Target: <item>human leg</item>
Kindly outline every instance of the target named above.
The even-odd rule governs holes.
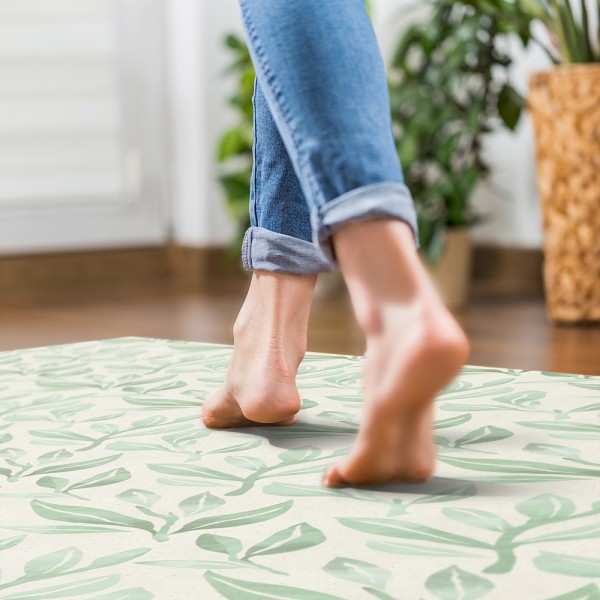
[[[254,271],[247,296],[234,325],[234,349],[225,380],[221,386],[204,401],[203,420],[208,427],[236,427],[253,425],[257,422],[288,425],[294,422],[300,405],[300,399],[295,383],[296,372],[305,352],[308,320],[317,273],[331,270],[330,264],[311,240],[312,232],[309,209],[279,132],[274,122],[258,81],[256,81],[253,97],[254,122],[253,165],[250,196],[250,227],[245,234],[242,246],[242,261],[245,268]]]
[[[434,292],[415,253],[416,227],[412,202],[404,184],[392,138],[385,75],[373,33],[361,0],[322,3],[316,0],[294,3],[277,0],[241,1],[247,33],[255,65],[270,108],[311,210],[313,239],[333,265],[337,262],[347,283],[357,319],[366,336],[367,350],[364,368],[365,410],[358,438],[349,456],[326,473],[327,485],[377,483],[398,480],[421,480],[433,473],[434,453],[431,430],[433,396],[452,378],[464,360],[469,347],[462,332]]]

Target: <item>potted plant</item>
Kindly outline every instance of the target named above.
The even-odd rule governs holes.
[[[537,177],[542,206],[544,234],[544,277],[548,314],[552,321],[570,323],[600,321],[600,27],[600,1],[542,0],[527,0],[527,9],[546,26],[551,44],[547,51],[556,64],[550,71],[536,73],[531,76],[528,103],[533,119],[537,152]]]
[[[455,308],[464,304],[467,295],[471,261],[470,226],[477,222],[471,206],[471,198],[477,184],[490,172],[482,153],[482,142],[485,135],[502,126],[514,129],[520,117],[523,100],[510,84],[507,71],[512,59],[501,47],[500,39],[509,34],[518,34],[525,45],[530,39],[527,13],[516,3],[503,0],[489,0],[462,2],[447,0],[431,0],[428,18],[407,28],[399,42],[389,68],[391,110],[397,149],[404,170],[405,180],[415,199],[423,259],[447,304]]]

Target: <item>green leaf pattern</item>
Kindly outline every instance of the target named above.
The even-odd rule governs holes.
[[[439,455],[436,476],[424,484],[398,484],[384,488],[326,489],[320,483],[321,472],[348,451],[357,430],[362,404],[361,357],[307,353],[297,377],[304,410],[294,427],[218,431],[205,429],[198,418],[202,401],[221,382],[232,350],[229,346],[136,338],[119,339],[0,353],[0,559],[0,600],[80,599],[85,600],[148,600],[168,597],[187,598],[340,600],[420,598],[434,600],[522,597],[523,589],[539,600],[600,600],[600,397],[600,377],[468,366],[437,398],[434,428]]]

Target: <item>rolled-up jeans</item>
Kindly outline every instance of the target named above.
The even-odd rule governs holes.
[[[253,94],[254,126],[253,165],[250,196],[250,227],[245,234],[242,247],[242,261],[245,269],[304,274],[333,271],[338,266],[331,236],[336,229],[349,222],[378,218],[399,219],[411,227],[418,248],[418,237],[414,204],[404,181],[393,138],[386,74],[377,41],[363,0],[239,0],[249,49],[257,75]]]

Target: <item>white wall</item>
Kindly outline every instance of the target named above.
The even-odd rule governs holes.
[[[215,149],[219,136],[236,118],[235,113],[225,105],[234,83],[223,76],[222,71],[231,59],[222,42],[226,33],[242,31],[237,0],[220,0],[216,3],[199,0],[173,0],[168,3],[170,25],[170,63],[173,98],[171,104],[171,118],[173,126],[172,150],[174,158],[173,190],[175,199],[174,220],[175,238],[182,243],[193,245],[225,245],[230,241],[235,228],[227,213],[221,190],[216,180],[217,172]],[[529,118],[524,118],[515,134],[504,132],[491,135],[486,144],[486,151],[493,171],[488,185],[477,191],[475,205],[489,219],[475,229],[476,241],[487,244],[535,247],[540,246],[541,228],[535,181],[533,141]],[[383,53],[387,57],[394,47],[404,22],[397,13],[414,4],[413,0],[374,0],[374,23]],[[525,93],[528,73],[546,66],[547,62],[541,51],[532,50],[526,54],[518,53],[514,73],[514,82],[518,90]]]

